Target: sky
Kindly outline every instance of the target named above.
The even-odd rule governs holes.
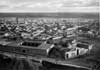
[[[100,8],[99,3],[100,5],[100,0],[0,0],[0,12],[100,12]]]

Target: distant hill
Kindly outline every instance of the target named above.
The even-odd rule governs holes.
[[[99,13],[0,13],[0,17],[51,17],[64,18],[99,18]]]

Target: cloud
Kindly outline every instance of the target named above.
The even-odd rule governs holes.
[[[100,1],[98,0],[92,0],[90,3],[89,2],[87,6],[94,6],[99,7]]]
[[[71,1],[66,0],[63,4],[64,7],[92,7],[90,6],[95,7],[93,6],[98,7],[99,7],[99,0],[69,0]]]
[[[62,11],[69,12],[99,12],[100,10],[100,8],[98,7],[70,7],[72,8],[68,7],[67,8],[63,8],[59,9],[60,12],[64,12]]]
[[[66,12],[64,11],[68,12],[71,11],[76,12],[81,11],[86,12],[84,11],[89,12],[92,10],[92,12],[95,11],[93,12],[98,12],[99,8],[99,2],[100,4],[99,0],[0,0],[0,12],[4,11],[5,13],[5,11],[10,12]]]
[[[5,9],[10,7],[7,5],[0,5],[0,9]]]

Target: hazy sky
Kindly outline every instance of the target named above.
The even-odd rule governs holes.
[[[100,6],[99,7],[100,0],[0,0],[0,12],[99,12]]]

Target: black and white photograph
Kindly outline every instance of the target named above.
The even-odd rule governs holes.
[[[100,70],[100,0],[0,0],[0,70]]]

